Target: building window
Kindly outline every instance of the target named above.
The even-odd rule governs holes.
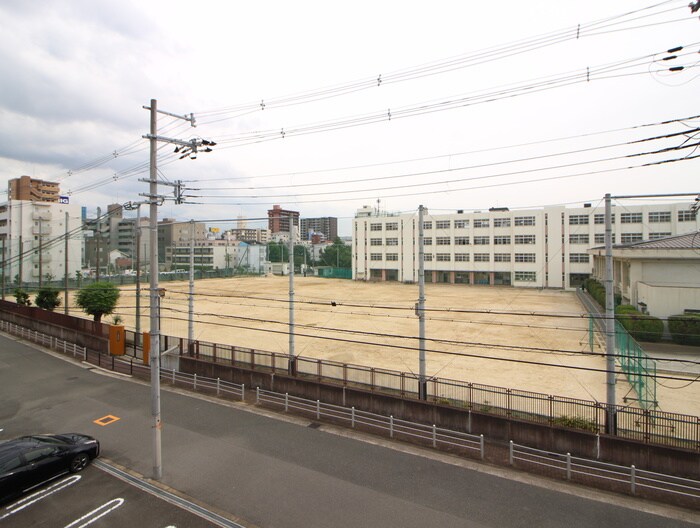
[[[386,241],[386,245],[389,246],[398,246],[398,238],[387,238]]]
[[[511,254],[509,253],[495,253],[494,256],[494,262],[511,262]]]
[[[469,227],[469,220],[455,220],[454,223],[454,227],[458,229],[461,229]]]
[[[488,253],[475,253],[474,256],[474,262],[490,262],[490,254]]]
[[[451,261],[451,255],[448,253],[437,253],[436,258],[437,262],[447,262]]]
[[[597,244],[604,244],[605,242],[605,234],[603,233],[599,233],[594,235],[594,242]],[[615,233],[611,233],[611,240],[614,245],[615,242]]]
[[[642,233],[622,233],[621,238],[621,243],[625,244],[626,243],[632,243],[639,242],[643,240],[643,236]]]
[[[535,217],[533,216],[519,216],[521,217],[516,216],[514,220],[515,226],[535,226]]]
[[[370,241],[370,245],[373,246],[382,246],[382,239],[380,238],[371,238]]]
[[[371,253],[370,258],[371,261],[381,261],[382,259],[382,254],[380,253]]]
[[[424,237],[424,245],[432,245],[433,240],[432,237]]]
[[[569,225],[585,225],[589,224],[589,215],[570,215],[569,218]]]
[[[386,256],[386,260],[389,261],[398,261],[398,254],[396,253],[387,253]]]
[[[454,241],[455,245],[469,245],[471,239],[467,236],[457,236],[459,237],[455,237]]]
[[[683,222],[694,221],[695,219],[693,212],[689,210],[680,210],[682,211],[678,211],[678,222]]]
[[[571,253],[569,256],[569,262],[572,263],[589,263],[589,255],[584,253]]]
[[[426,230],[432,230],[432,221],[424,221],[423,224],[423,229]]]
[[[515,262],[523,262],[532,263],[536,262],[536,255],[533,253],[516,253],[515,256]]]
[[[510,245],[511,243],[511,237],[509,236],[494,236],[494,245]]]
[[[436,229],[450,229],[451,225],[451,221],[449,220],[442,220],[440,221],[436,221]]]
[[[371,223],[370,226],[370,231],[382,231],[382,229],[383,225],[380,223]]]
[[[397,231],[398,229],[398,223],[396,222],[386,223],[386,230],[389,231]]]
[[[515,271],[514,276],[514,280],[520,282],[536,282],[536,272],[524,271]]]
[[[671,221],[671,212],[670,211],[666,212],[648,212],[648,223],[662,223]]]
[[[570,234],[569,237],[569,243],[572,244],[588,244],[589,242],[589,235],[587,234]]]
[[[489,219],[487,218],[485,219],[475,219],[473,225],[474,228],[488,228],[489,226]]]
[[[595,214],[594,217],[594,223],[597,224],[601,225],[605,224],[605,215],[606,214],[603,213],[599,214]],[[615,225],[615,215],[613,212],[611,215],[611,223]]]
[[[424,256],[424,261],[433,261],[433,255],[429,253],[425,253]]]
[[[621,213],[621,223],[625,224],[636,223],[642,223],[642,213],[640,212],[638,213]]]
[[[534,235],[515,235],[515,244],[535,244],[536,242],[536,236]]]
[[[671,236],[671,232],[653,232],[649,234],[649,240],[654,240],[663,238]]]
[[[489,245],[490,243],[490,237],[488,236],[475,236],[474,239],[474,244],[477,245]]]
[[[451,244],[451,240],[450,237],[436,237],[436,245],[449,245]]]
[[[510,227],[511,225],[511,219],[509,218],[495,218],[494,221],[494,227],[498,228],[499,227]]]
[[[455,261],[458,262],[469,262],[469,254],[467,253],[456,253],[455,256]]]

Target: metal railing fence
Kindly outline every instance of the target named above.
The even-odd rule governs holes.
[[[656,361],[649,358],[643,349],[627,330],[616,319],[615,324],[615,347],[618,361],[629,382],[637,394],[640,405],[645,409],[652,409],[657,406],[656,395]]]
[[[626,492],[635,495],[648,495],[643,492],[648,491],[678,495],[692,500],[692,504],[700,505],[700,481],[652,472],[631,466],[622,466],[573,456],[569,453],[563,454],[543,451],[509,441],[509,465],[526,469],[533,469],[553,477],[589,484],[593,484]]]
[[[431,378],[428,382],[428,399],[433,402],[504,417],[551,425],[573,427],[594,432],[603,432],[605,428],[606,403],[442,378]],[[387,393],[418,400],[418,380],[416,374],[314,358],[295,356],[296,376],[326,383],[354,386],[367,390]],[[618,435],[651,444],[667,445],[700,451],[700,417],[651,409],[643,409],[616,405]],[[161,342],[163,349],[178,344],[180,355],[188,355],[207,361],[272,372],[288,372],[289,356],[285,354],[199,341],[188,343],[187,339],[164,336]],[[127,332],[127,343],[133,343],[133,332]]]
[[[282,408],[285,412],[294,411],[312,416],[317,420],[326,419],[333,422],[341,422],[353,428],[361,428],[370,430],[377,433],[383,433],[394,439],[405,440],[446,450],[456,450],[478,456],[482,460],[485,455],[484,436],[465,433],[407,421],[387,416],[336,405],[324,403],[319,400],[311,400],[289,395],[263,390],[258,387],[256,391],[256,404]]]

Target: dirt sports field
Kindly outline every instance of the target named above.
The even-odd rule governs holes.
[[[441,284],[427,284],[426,292],[427,375],[604,402],[606,398],[605,373],[489,359],[485,357],[605,369],[604,357],[585,355],[589,350],[588,322],[585,317],[526,316],[524,312],[579,316],[585,312],[573,292]],[[418,373],[418,321],[413,310],[418,297],[418,285],[380,283],[296,276],[295,281],[296,355]],[[258,277],[202,280],[195,283],[195,339],[287,354],[289,349],[288,324],[288,277]],[[167,290],[162,305],[162,332],[167,335],[187,337],[188,282],[167,282],[160,285]],[[660,410],[691,414],[700,413],[700,384],[666,380],[656,386]],[[127,328],[134,329],[134,286],[124,288],[117,311]],[[618,373],[617,396],[622,405],[624,395],[634,396],[623,375]],[[146,292],[142,297],[142,330],[148,330],[148,296]],[[481,310],[521,313],[516,315],[469,312]],[[594,352],[603,352],[597,345]]]

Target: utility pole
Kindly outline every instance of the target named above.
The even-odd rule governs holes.
[[[6,277],[6,238],[3,238],[2,241],[2,292],[1,297],[4,302],[5,299]]]
[[[69,248],[69,228],[68,230],[69,214],[67,210],[65,213],[65,224],[64,257],[64,312],[67,316],[69,312],[69,306],[68,308],[69,300],[68,294],[69,282],[68,284],[69,278],[68,272],[69,258],[68,254]]]
[[[294,255],[294,232],[293,215],[289,214],[289,268],[289,358],[288,362],[289,366],[288,370],[290,375],[294,375],[296,371],[295,364],[295,352],[294,348],[295,344],[294,337]]]
[[[192,347],[194,342],[194,259],[194,249],[195,233],[194,235],[195,224],[193,218],[190,221],[190,232],[189,255],[189,288],[188,311],[188,339],[189,347]]]
[[[157,206],[158,208],[157,169],[157,101],[152,98],[150,106],[150,181],[149,194],[150,206],[149,210],[150,248],[149,256],[150,264],[150,361],[151,375],[151,407],[153,423],[153,478],[159,481],[162,477],[161,442],[160,368],[160,331],[159,322],[160,302],[158,285]]]
[[[424,268],[424,230],[423,225],[424,209],[423,205],[420,205],[418,219],[418,274],[419,296],[416,308],[416,312],[419,322],[419,399],[423,400],[427,400],[426,362],[425,355],[425,291]]]
[[[606,433],[611,435],[616,434],[616,426],[615,347],[615,324],[614,301],[613,263],[612,254],[612,225],[611,196],[608,192],[605,197],[605,280],[606,340],[606,398],[607,402],[606,425]]]
[[[136,249],[136,282],[135,284],[136,294],[135,298],[136,302],[135,325],[135,346],[139,346],[141,337],[141,297],[140,295],[141,287],[141,225],[140,208],[142,204],[140,202],[137,206],[136,235],[136,240],[137,244]]]
[[[147,196],[150,207],[149,229],[150,233],[149,246],[150,272],[150,334],[151,402],[153,425],[153,479],[158,480],[162,479],[161,437],[160,372],[160,299],[164,292],[158,288],[158,228],[157,209],[163,198],[158,195],[157,166],[157,145],[159,141],[178,145],[174,152],[181,154],[180,159],[187,157],[195,160],[199,147],[205,146],[204,152],[210,152],[215,143],[200,138],[187,141],[159,136],[157,134],[157,117],[158,113],[189,121],[195,127],[195,120],[194,115],[184,116],[174,114],[157,109],[157,103],[156,99],[151,99],[150,106],[144,108],[150,111],[150,134],[142,136],[150,141],[150,164],[149,179],[140,181],[149,182],[149,192]],[[176,186],[176,202],[181,203],[182,196],[179,192],[179,182]]]
[[[42,219],[40,216],[38,220],[39,224],[39,246],[38,250],[39,256],[39,288],[43,287],[43,232]]]
[[[101,219],[101,210],[99,206],[97,209],[97,226],[95,234],[96,240],[96,282],[99,282],[100,278],[100,251],[101,231],[101,227],[100,223]]]

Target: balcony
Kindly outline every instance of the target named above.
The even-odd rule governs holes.
[[[42,254],[42,258],[40,260],[40,257],[38,253],[31,254],[33,255],[32,256],[31,260],[32,264],[39,264],[41,260],[42,265],[45,264],[50,263],[52,260],[51,254],[47,252]]]
[[[44,221],[50,221],[52,218],[51,211],[49,210],[45,210],[43,211],[34,211],[32,214],[32,220],[39,221],[39,220]]]
[[[32,229],[32,234],[35,235],[40,235],[44,236],[51,235],[52,231],[51,226],[49,225],[42,225],[40,226],[34,226]]]

